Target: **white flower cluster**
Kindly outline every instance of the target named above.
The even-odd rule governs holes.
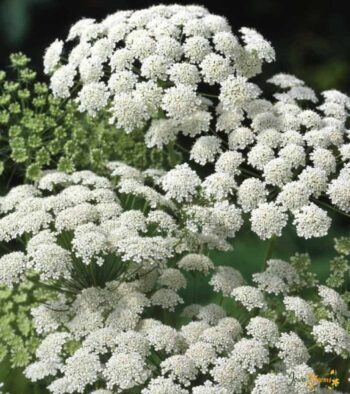
[[[94,286],[32,310],[35,327],[44,337],[36,352],[36,360],[26,368],[25,374],[32,381],[47,379],[51,382],[48,388],[54,394],[93,392],[98,393],[112,393],[137,388],[143,394],[173,393],[226,394],[246,392],[259,393],[304,393],[315,392],[320,382],[310,381],[310,376],[315,374],[311,360],[312,349],[316,346],[326,352],[346,358],[350,357],[350,335],[346,329],[346,321],[331,313],[328,320],[316,317],[317,308],[327,306],[330,310],[341,309],[344,316],[349,313],[338,292],[325,286],[319,286],[320,300],[316,303],[297,296],[303,288],[302,278],[303,274],[295,269],[303,260],[294,255],[290,263],[280,260],[270,260],[265,271],[261,275],[268,274],[284,281],[286,295],[276,308],[277,299],[267,288],[244,285],[244,281],[239,272],[230,267],[218,266],[210,282],[216,291],[222,292],[224,296],[241,302],[248,312],[257,307],[258,313],[241,314],[240,307],[235,312],[237,318],[227,316],[224,308],[214,303],[203,306],[196,304],[188,305],[183,309],[181,322],[178,327],[166,324],[150,315],[152,306],[159,306],[168,310],[169,298],[166,293],[160,297],[154,297],[160,290],[171,291],[178,297],[176,290],[186,286],[186,280],[181,271],[175,268],[144,270],[130,274],[128,283],[124,279],[107,282],[103,288]],[[301,324],[305,324],[306,330],[292,330]],[[288,326],[280,325],[280,319],[287,319]],[[310,289],[315,287],[309,283],[305,293],[310,295]],[[188,260],[194,261],[196,255],[188,254]],[[233,277],[233,285],[228,286]]]
[[[104,281],[113,279],[127,270],[129,265],[137,264],[145,268],[152,266],[161,267],[174,255],[175,245],[179,242],[177,226],[171,217],[162,211],[150,211],[145,214],[139,209],[123,209],[110,181],[89,171],[80,171],[71,175],[55,172],[45,174],[36,187],[16,187],[0,200],[0,217],[1,241],[8,241],[25,236],[27,243],[25,252],[13,252],[0,257],[0,282],[9,285],[19,283],[28,271],[35,271],[43,281],[52,280],[64,280],[67,285],[74,284],[78,286],[102,285]],[[104,270],[112,276],[105,278],[99,276]],[[77,278],[78,272],[85,271],[84,278]],[[154,233],[148,233],[151,226]]]
[[[9,242],[10,252],[0,256],[0,284],[12,287],[29,277],[56,290],[57,298],[30,310],[34,327],[41,338],[34,361],[25,370],[25,376],[33,382],[45,380],[52,394],[112,394],[132,391],[144,394],[254,394],[322,392],[317,382],[310,382],[310,377],[319,366],[320,355],[328,354],[345,360],[350,358],[349,308],[341,289],[346,288],[344,263],[346,252],[331,268],[331,280],[320,286],[305,255],[296,255],[289,261],[267,258],[264,271],[253,273],[249,280],[230,265],[214,264],[209,254],[211,250],[227,251],[248,216],[252,230],[261,240],[281,236],[288,222],[293,223],[298,236],[306,239],[326,236],[332,221],[321,205],[330,206],[345,213],[350,213],[350,134],[347,126],[350,98],[335,90],[323,91],[321,104],[313,90],[293,75],[278,74],[268,80],[278,89],[271,100],[263,97],[263,91],[249,79],[260,73],[263,62],[272,62],[276,56],[271,44],[253,29],[241,28],[239,37],[233,34],[227,20],[195,5],[158,5],[139,11],[119,11],[98,22],[92,19],[82,19],[72,27],[66,41],[74,42],[65,63],[62,59],[65,43],[57,39],[47,50],[44,57],[45,72],[51,75],[51,87],[54,95],[63,98],[75,97],[80,110],[94,116],[100,111],[110,114],[110,122],[127,132],[143,128],[147,147],[178,146],[183,139],[193,144],[184,162],[167,171],[151,169],[142,171],[120,162],[106,163],[111,180],[86,170],[72,173],[48,172],[36,184],[15,187],[0,200],[0,242]],[[220,302],[197,300],[196,288],[183,291],[198,276],[207,276],[203,282],[219,294]]]
[[[178,222],[177,235],[180,239],[176,247],[176,251],[199,251],[201,247],[206,246],[212,249],[229,250],[231,246],[226,239],[234,237],[243,224],[242,211],[226,200],[216,202],[213,206],[194,205],[194,200],[199,198],[199,190],[201,183],[199,176],[185,163],[177,166],[168,172],[151,172],[147,170],[142,172],[118,162],[110,162],[109,166],[113,176],[118,179],[118,188],[121,193],[130,194],[145,200],[150,207],[169,211]],[[174,231],[172,220],[166,215],[168,219],[165,225],[167,231]]]
[[[346,152],[349,141],[349,133],[346,126],[350,104],[350,98],[337,91],[323,92],[324,102],[315,109],[304,109],[305,104],[310,107],[315,100],[312,92],[300,81],[295,81],[290,75],[280,74],[269,81],[282,89],[283,93],[276,94],[272,101],[251,97],[246,105],[234,103],[231,110],[240,111],[240,119],[228,122],[233,128],[223,128],[213,124],[206,135],[193,136],[193,145],[188,158],[202,166],[212,162],[215,171],[205,171],[206,177],[200,182],[193,169],[190,176],[196,180],[191,191],[191,199],[197,212],[209,210],[223,202],[232,206],[237,205],[236,211],[241,210],[250,214],[251,229],[262,239],[281,235],[291,216],[298,236],[303,238],[322,237],[328,234],[331,223],[331,219],[322,207],[329,205],[347,214],[350,210],[350,200],[349,189],[350,169],[347,156],[340,152]],[[175,171],[171,170],[164,177],[177,190],[181,186],[175,176]],[[325,110],[329,107],[337,107],[344,116],[338,116]],[[221,89],[218,105],[225,109],[225,97]],[[177,195],[168,195],[177,202],[181,202]],[[227,93],[234,92],[232,83]],[[232,93],[236,101],[238,94]],[[201,215],[209,219],[210,215]],[[186,167],[189,172],[189,161]],[[222,86],[229,82],[225,81]]]
[[[323,102],[319,105],[317,95],[299,79],[289,74],[278,74],[267,81],[277,87],[278,91],[271,100],[263,98],[261,90],[248,79],[261,71],[262,62],[273,62],[275,55],[272,45],[253,29],[244,28],[240,29],[241,41],[233,33],[225,18],[210,14],[204,7],[174,5],[170,6],[158,5],[139,11],[119,11],[100,22],[90,19],[82,19],[71,28],[67,41],[76,40],[77,44],[68,55],[68,62],[63,66],[59,60],[64,42],[56,40],[47,51],[45,57],[45,70],[52,72],[51,85],[55,95],[68,97],[75,78],[82,83],[77,99],[81,110],[94,114],[103,107],[112,112],[112,121],[127,132],[144,127],[147,146],[160,148],[176,140],[180,132],[194,140],[188,159],[200,165],[213,164],[215,169],[202,180],[186,163],[164,174],[163,185],[168,197],[178,202],[197,202],[196,196],[201,195],[200,205],[212,207],[215,203],[228,200],[239,205],[244,212],[249,212],[252,230],[262,239],[280,236],[291,214],[298,236],[306,238],[321,237],[328,233],[331,221],[326,212],[317,205],[328,200],[340,210],[350,212],[350,198],[349,135],[346,124],[350,107],[350,97],[335,90],[322,92]]]
[[[91,19],[83,19],[71,27],[66,42],[75,41],[75,45],[67,55],[68,61],[63,65],[60,58],[64,50],[64,41],[56,40],[47,50],[44,57],[44,68],[46,73],[51,74],[51,88],[56,96],[69,98],[75,80],[80,80],[83,86],[79,89],[77,100],[81,111],[86,111],[93,115],[100,110],[106,108],[112,113],[111,122],[128,132],[144,126],[151,119],[151,124],[146,136],[148,146],[161,146],[176,138],[178,132],[193,135],[208,131],[212,115],[209,108],[214,106],[205,97],[212,85],[217,87],[222,86],[223,95],[230,90],[224,110],[220,110],[222,119],[231,118],[230,109],[233,102],[243,104],[251,97],[256,97],[259,90],[246,80],[261,72],[262,63],[273,61],[275,57],[274,48],[254,29],[244,28],[240,29],[241,41],[233,34],[226,18],[209,13],[203,6],[159,5],[138,11],[119,11],[98,22]],[[166,118],[158,119],[165,112]],[[238,94],[232,93],[232,86]],[[197,91],[201,83],[201,92]]]
[[[283,90],[271,101],[254,97],[250,98],[244,107],[235,103],[230,110],[240,110],[240,118],[231,123],[232,128],[224,128],[213,125],[206,135],[195,137],[189,158],[201,165],[212,162],[216,169],[203,180],[200,194],[207,198],[208,204],[226,199],[239,205],[244,212],[250,213],[251,228],[262,239],[280,236],[291,214],[298,236],[305,238],[321,237],[327,234],[331,224],[331,220],[324,209],[318,206],[330,200],[331,204],[345,213],[349,213],[349,186],[350,168],[347,162],[346,150],[349,143],[349,133],[346,127],[346,122],[350,108],[350,98],[340,92],[332,91],[323,92],[324,102],[315,109],[304,109],[305,104],[310,108],[317,97],[302,82],[289,75],[280,74],[268,80]],[[220,104],[225,109],[225,98],[222,90],[218,99]],[[336,107],[340,113],[326,111],[331,107]],[[233,92],[233,84],[228,91]]]

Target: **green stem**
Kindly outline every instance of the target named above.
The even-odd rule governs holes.
[[[213,98],[218,99],[218,96],[216,95],[205,93],[199,93],[203,96]]]
[[[263,264],[262,271],[264,271],[265,270],[267,265],[267,261],[271,258],[273,250],[274,245],[276,240],[276,236],[274,235],[269,239]]]
[[[239,169],[241,172],[250,176],[252,176],[256,178],[261,178],[261,175],[258,173],[247,168],[242,168],[244,167],[240,166]]]
[[[350,218],[350,215],[338,209],[332,205],[319,200],[314,198],[311,200],[317,204],[322,205],[327,208],[332,210],[345,216],[349,218]]]

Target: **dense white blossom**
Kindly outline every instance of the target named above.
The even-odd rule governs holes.
[[[111,358],[109,359],[103,372],[103,374],[107,380],[107,388],[112,389],[116,386],[123,390],[129,389],[141,384],[147,380],[151,372],[146,367],[146,363],[138,353],[130,352],[132,353],[125,353],[121,352],[113,354]]]
[[[191,159],[200,164],[204,165],[210,162],[213,162],[216,156],[220,151],[220,143],[221,145],[220,139],[214,136],[202,136],[196,141],[191,150]]]
[[[263,294],[260,290],[255,287],[249,286],[239,286],[232,290],[231,295],[235,300],[239,302],[249,311],[250,311],[256,308],[265,308],[266,304],[264,299]]]
[[[327,235],[329,228],[331,224],[331,219],[324,210],[318,207],[314,204],[309,204],[309,205],[302,207],[294,213],[294,223],[296,227],[297,234],[302,237],[306,238],[317,237],[321,237]]]
[[[82,113],[86,111],[91,115],[95,115],[97,111],[106,106],[109,96],[106,86],[101,82],[92,82],[85,85],[79,93],[78,96],[77,101],[79,104],[79,109]]]
[[[281,191],[278,195],[276,201],[282,205],[285,208],[293,211],[302,207],[308,205],[310,194],[309,190],[305,184],[300,181],[293,181],[288,183],[283,186]]]
[[[313,325],[315,322],[315,318],[312,306],[306,301],[300,297],[296,296],[286,296],[283,301],[285,306],[286,310],[294,313],[297,319],[309,325]]]
[[[160,394],[164,393],[181,394],[188,394],[188,392],[185,388],[184,390],[181,385],[174,382],[172,379],[168,378],[160,377],[156,377],[158,378],[151,379],[147,387],[148,388],[146,388],[142,390],[142,394]]]
[[[350,177],[343,176],[345,177],[339,177],[335,179],[329,184],[327,192],[333,204],[345,212],[350,212]]]
[[[238,203],[241,205],[244,212],[248,212],[256,208],[261,203],[265,203],[266,199],[268,193],[264,184],[264,183],[257,179],[253,178],[250,178],[243,181],[239,187],[237,193],[238,199]]]
[[[272,160],[274,159],[274,151],[269,147],[265,145],[260,144],[256,144],[249,152],[247,156],[247,160],[250,165],[258,169],[259,170],[263,170],[265,166],[266,165]]]
[[[218,292],[222,292],[224,296],[229,296],[234,288],[241,286],[245,284],[244,278],[239,271],[229,266],[219,266],[216,271],[213,275],[210,281],[210,285],[214,287],[214,291]]]
[[[293,332],[288,333],[282,333],[276,345],[279,350],[279,356],[283,361],[287,367],[290,367],[304,363],[306,363],[310,357],[307,349],[305,345],[298,335]]]
[[[206,273],[210,270],[214,268],[214,265],[210,258],[204,255],[196,254],[191,254],[193,253],[185,255],[179,262],[178,260],[177,266],[181,269],[185,271],[200,271]]]
[[[230,392],[239,392],[242,390],[242,386],[248,381],[249,376],[244,370],[240,364],[232,357],[222,357],[217,359],[216,366],[212,369],[211,374],[215,382],[216,382],[221,386],[225,388]]]
[[[321,298],[321,301],[323,305],[327,306],[333,311],[336,316],[342,315],[345,316],[349,315],[348,307],[346,303],[343,299],[338,292],[333,289],[323,285],[319,285],[318,288],[318,293]]]
[[[313,327],[312,333],[315,338],[317,343],[324,348],[325,352],[330,353],[334,353],[343,357],[346,358],[349,356],[350,350],[350,337],[347,331],[345,330],[337,323],[325,320],[321,320],[318,324]]]
[[[44,72],[47,74],[51,73],[59,63],[64,43],[60,40],[56,39],[46,50],[44,57]]]
[[[279,206],[273,203],[262,203],[256,208],[251,212],[251,219],[252,230],[262,239],[267,239],[273,236],[281,236],[283,228],[286,226],[288,217],[284,210]]]
[[[291,386],[289,382],[288,377],[281,373],[269,373],[267,374],[262,374],[258,375],[255,381],[254,387],[252,391],[252,394],[291,394]]]
[[[255,85],[250,82],[248,82],[247,78],[239,76],[235,77],[230,75],[226,80],[222,82],[221,87],[220,94],[219,98],[222,103],[224,110],[232,111],[236,110],[240,108],[244,108],[248,103],[250,101],[257,98],[259,96],[260,92],[259,88]]]
[[[171,356],[161,363],[160,366],[163,374],[168,376],[175,381],[177,381],[185,386],[190,386],[190,381],[195,379],[197,374],[197,368],[195,363],[189,356],[185,355],[175,355]]]
[[[230,357],[234,359],[243,369],[250,373],[255,373],[259,369],[263,367],[269,360],[269,353],[267,349],[260,340],[252,339],[248,339],[244,338],[237,342],[234,347],[232,353],[231,351]]]
[[[268,319],[257,316],[251,319],[250,320],[246,328],[247,332],[251,336],[264,344],[274,345],[278,338],[279,334],[278,327],[276,323]]]
[[[21,252],[13,252],[0,257],[0,283],[5,284],[10,287],[14,285],[12,284],[18,283],[21,281],[27,268],[27,260],[25,255]]]
[[[178,165],[172,170],[167,173],[162,179],[162,184],[163,188],[166,192],[168,197],[180,202],[185,201],[191,201],[193,197],[197,192],[197,188],[200,184],[200,179],[196,173],[186,164],[181,164],[183,165]]]
[[[54,41],[44,54],[44,72],[51,75],[50,85],[54,96],[76,102],[79,110],[92,116],[108,114],[110,124],[127,133],[143,132],[147,148],[183,150],[182,162],[173,168],[139,170],[120,162],[105,163],[112,179],[97,175],[86,169],[69,174],[49,171],[34,185],[17,186],[0,199],[0,239],[11,250],[0,257],[0,283],[9,287],[26,284],[27,280],[38,280],[55,294],[53,299],[35,304],[30,313],[39,342],[34,359],[25,370],[25,376],[33,382],[46,380],[52,394],[79,393],[110,394],[129,390],[146,394],[231,394],[235,393],[272,394],[306,393],[310,391],[308,380],[320,360],[328,369],[328,360],[320,358],[320,350],[346,359],[350,356],[349,309],[343,292],[346,254],[331,261],[331,275],[323,286],[311,272],[306,255],[295,255],[289,262],[271,258],[268,249],[263,271],[253,273],[245,280],[236,261],[228,261],[222,252],[233,249],[235,236],[248,216],[252,231],[262,240],[280,237],[290,218],[298,236],[306,239],[328,235],[332,221],[323,207],[329,197],[331,206],[344,213],[350,212],[350,152],[347,125],[350,97],[333,89],[323,92],[319,103],[316,93],[301,80],[292,75],[280,73],[267,80],[278,89],[270,98],[250,79],[261,72],[263,64],[275,61],[275,52],[271,44],[253,29],[244,27],[235,35],[224,17],[211,14],[200,5],[155,5],[140,11],[118,11],[101,21],[83,19],[72,26],[68,34],[69,48],[60,40]],[[209,283],[216,293],[207,304],[198,283]],[[17,240],[23,247],[23,253],[12,247]],[[67,61],[61,57],[67,51]]]

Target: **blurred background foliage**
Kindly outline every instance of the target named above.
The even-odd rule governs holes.
[[[335,88],[346,91],[350,91],[350,75],[349,71],[350,55],[350,26],[348,22],[348,12],[349,2],[344,0],[331,1],[327,0],[251,0],[211,1],[199,0],[194,2],[207,6],[212,12],[226,16],[234,29],[244,26],[255,27],[274,44],[277,52],[277,62],[265,70],[270,74],[278,70],[293,73],[302,78],[316,90]],[[40,72],[43,51],[56,37],[63,38],[67,35],[69,26],[82,17],[101,18],[118,9],[141,8],[161,2],[146,0],[0,0],[0,66],[6,66],[9,53],[20,50],[33,59],[34,67]],[[177,0],[183,4],[191,2]],[[164,1],[161,3],[174,3]]]
[[[227,16],[234,30],[242,26],[254,27],[273,43],[277,53],[277,62],[265,67],[265,79],[274,73],[282,71],[294,74],[305,80],[307,84],[317,90],[334,88],[350,93],[350,27],[347,8],[350,1],[308,0],[260,0],[193,1],[208,7],[211,12]],[[69,26],[82,17],[101,18],[119,9],[143,8],[160,2],[140,0],[0,0],[0,68],[7,68],[9,54],[16,51],[22,51],[32,59],[32,66],[43,80],[42,56],[45,49],[54,39],[67,37]],[[295,252],[309,252],[312,259],[312,270],[324,278],[329,270],[329,261],[334,256],[333,241],[334,236],[347,235],[349,228],[349,219],[332,216],[336,221],[331,234],[324,240],[307,241],[298,239],[293,230],[286,231],[283,237],[276,242],[272,257],[288,259]],[[246,226],[235,241],[233,253],[213,253],[212,257],[217,262],[239,268],[248,280],[251,273],[261,269],[268,246],[266,241],[262,241],[252,235]],[[0,365],[0,381],[5,381],[7,390],[12,394],[44,393],[48,392],[38,385],[28,383],[17,369],[11,369],[6,361]],[[184,294],[187,301],[206,303],[213,295],[205,283],[189,283],[188,294]],[[182,4],[193,3],[177,0]]]

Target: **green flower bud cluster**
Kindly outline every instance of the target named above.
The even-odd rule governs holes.
[[[1,286],[0,289],[0,362],[7,358],[13,368],[18,367],[25,367],[32,359],[39,343],[39,339],[38,335],[34,329],[30,312],[32,308],[52,298],[53,296],[53,291],[36,286],[32,281],[26,281],[12,288]]]
[[[341,237],[335,239],[335,249],[339,255],[332,259],[330,263],[330,274],[327,280],[327,285],[337,289],[346,287],[347,283],[350,279],[350,267],[348,258],[346,257],[350,255],[350,237]],[[349,297],[349,293],[347,293],[346,296],[348,302],[350,301]]]
[[[119,130],[107,123],[108,116],[103,113],[94,118],[85,114],[78,112],[76,103],[71,100],[65,100],[54,98],[47,84],[38,81],[37,73],[28,67],[29,58],[20,53],[10,55],[10,71],[6,73],[0,70],[0,174],[5,174],[10,180],[14,177],[20,181],[24,179],[33,180],[39,178],[43,169],[56,169],[66,172],[88,168],[97,172],[103,172],[107,160],[120,160],[126,163],[142,169],[167,165],[170,156],[172,166],[182,159],[177,155],[168,155],[168,152],[147,149],[144,142],[144,133],[140,130],[127,135],[123,130]]]

